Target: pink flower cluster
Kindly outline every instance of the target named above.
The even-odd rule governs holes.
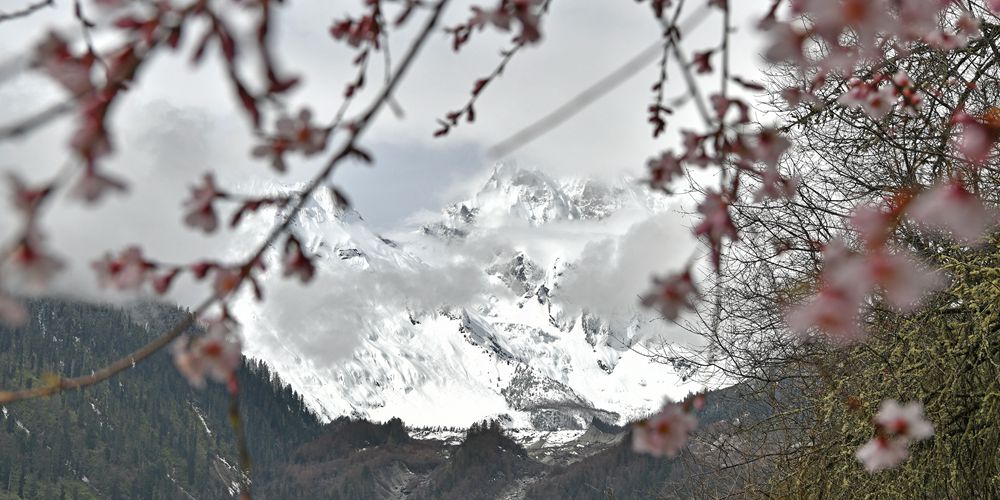
[[[474,30],[481,30],[490,26],[505,32],[511,31],[515,22],[519,27],[519,31],[515,38],[516,43],[536,43],[541,40],[540,18],[545,0],[500,0],[496,7],[491,9],[486,9],[476,6],[472,6],[472,15],[466,23],[446,30],[452,34],[453,40],[452,45],[454,50],[459,50],[469,39]]]
[[[642,304],[647,307],[652,307],[656,309],[668,320],[676,320],[683,310],[693,309],[693,303],[698,294],[689,270],[662,278],[654,278],[654,291],[642,297]]]
[[[748,174],[760,180],[760,186],[753,195],[757,201],[769,198],[789,198],[793,196],[797,185],[797,180],[784,177],[779,173],[778,166],[780,159],[790,146],[789,141],[772,128],[762,128],[754,132],[725,133],[723,126],[715,132],[703,135],[683,130],[683,154],[679,155],[670,150],[664,152],[657,158],[650,159],[647,164],[650,174],[647,181],[652,188],[669,192],[669,185],[674,179],[684,176],[687,164],[704,168],[709,165],[731,163],[736,167],[738,174]],[[712,253],[712,262],[718,267],[723,239],[738,240],[738,232],[732,221],[729,211],[730,205],[736,196],[737,183],[724,190],[709,190],[697,208],[703,218],[694,231],[696,235],[705,237]],[[747,105],[741,101],[716,95],[712,99],[718,119],[723,122],[733,108],[737,111],[733,125],[745,125],[750,121]],[[756,168],[756,164],[763,164],[763,169]]]
[[[242,342],[238,333],[234,330],[235,324],[229,317],[211,320],[206,327],[207,333],[197,337],[182,336],[175,341],[172,347],[172,353],[176,367],[194,388],[205,388],[206,377],[220,383],[228,383],[240,365],[242,353]]]
[[[23,324],[27,319],[27,311],[21,303],[0,291],[0,321],[10,326],[17,326]]]
[[[849,90],[839,98],[839,102],[846,106],[860,106],[871,118],[880,119],[887,115],[896,104],[900,103],[911,113],[915,113],[923,101],[920,94],[916,92],[911,81],[905,72],[901,71],[891,78],[879,74],[872,82],[865,82],[857,78],[851,79],[848,83]]]
[[[11,199],[16,212],[24,221],[24,227],[19,237],[7,255],[0,256],[0,264],[10,264],[18,278],[28,287],[35,290],[42,290],[64,266],[61,260],[49,253],[44,242],[45,236],[39,229],[36,223],[40,207],[50,196],[53,191],[53,185],[31,186],[14,174],[7,174],[11,190]],[[18,318],[17,308],[9,306],[0,308],[0,314],[6,311],[11,314],[2,316],[12,323]]]
[[[272,167],[277,171],[283,173],[287,171],[284,155],[290,152],[298,152],[306,156],[312,156],[321,152],[325,149],[330,130],[329,128],[318,127],[312,124],[312,112],[304,107],[295,118],[284,116],[277,119],[275,123],[276,133],[267,139],[266,143],[253,148],[252,153],[253,157],[270,157]]]
[[[948,233],[965,242],[979,242],[996,221],[996,214],[985,207],[980,200],[967,191],[960,180],[954,179],[929,189],[913,198],[903,197],[887,210],[869,206],[859,208],[851,220],[864,251],[851,251],[844,240],[836,239],[827,244],[824,254],[824,266],[821,274],[819,291],[803,304],[792,309],[785,318],[791,331],[804,335],[817,329],[834,343],[849,344],[864,336],[857,319],[861,307],[871,292],[880,291],[888,303],[905,312],[917,306],[921,298],[945,284],[943,275],[919,264],[917,258],[905,249],[892,249],[887,241],[903,216],[927,228]]]
[[[382,30],[379,20],[378,12],[361,17],[356,20],[348,18],[334,23],[330,30],[331,35],[334,39],[343,41],[352,47],[356,48],[364,44],[371,44],[377,47],[379,36]],[[373,3],[377,6],[377,1]]]
[[[184,272],[189,272],[195,280],[204,280],[211,272],[213,275],[213,290],[217,298],[225,299],[234,293],[245,280],[250,282],[256,296],[259,300],[263,293],[255,276],[251,272],[243,277],[243,266],[230,266],[208,261],[201,261],[188,265],[169,265],[155,262],[146,258],[139,247],[133,246],[127,248],[116,257],[108,253],[100,260],[91,263],[97,275],[101,287],[111,286],[123,291],[137,290],[149,282],[155,292],[162,295],[168,292],[176,277]],[[263,269],[263,265],[258,262],[251,267]]]
[[[933,425],[924,417],[922,404],[918,402],[911,402],[902,407],[896,400],[886,400],[881,403],[879,411],[873,419],[877,434],[873,438],[856,451],[855,456],[868,472],[874,473],[884,469],[895,468],[909,457],[909,447],[911,443],[929,438],[934,434]]]
[[[943,50],[960,49],[981,35],[979,21],[961,3],[950,0],[792,0],[792,18],[785,21],[776,21],[773,11],[759,26],[767,32],[770,42],[765,52],[765,58],[775,63],[791,63],[804,71],[815,70],[811,89],[786,89],[785,98],[794,105],[805,100],[819,102],[812,93],[822,86],[831,72],[853,76],[857,67],[869,68],[875,65],[876,73],[874,80],[865,82],[859,78],[851,80],[848,90],[840,98],[841,104],[861,106],[871,117],[878,119],[886,115],[896,103],[901,102],[911,113],[923,100],[903,72],[891,78],[878,74],[878,62],[883,60],[888,49],[900,54],[908,52],[912,44],[925,44]],[[991,1],[988,7],[995,13],[1000,12],[999,2]],[[813,45],[822,45],[822,49],[811,50]]]
[[[214,232],[218,225],[218,218],[213,204],[218,199],[223,199],[228,196],[217,188],[212,174],[205,174],[202,185],[191,188],[191,198],[184,203],[188,210],[184,218],[184,223],[192,227],[200,229],[206,233]]]
[[[93,54],[75,55],[67,41],[55,32],[50,32],[47,38],[37,45],[35,50],[34,65],[58,83],[73,96],[81,96],[93,91],[92,72],[96,58]]]
[[[302,283],[307,283],[312,280],[315,274],[315,267],[310,257],[306,255],[302,248],[301,242],[294,235],[289,235],[285,247],[285,254],[283,259],[284,269],[283,273],[285,277],[297,276]]]
[[[914,42],[924,43],[946,50],[963,47],[972,39],[980,35],[977,21],[957,2],[950,0],[792,0],[793,19],[779,23],[771,16],[761,25],[770,35],[770,44],[764,55],[773,62],[791,62],[803,68],[816,67],[823,73],[834,71],[852,72],[853,68],[869,60],[878,60],[882,57],[886,48]],[[809,40],[821,41],[826,47],[820,60],[811,60],[818,55],[807,50]],[[948,16],[943,15],[950,9],[960,10],[955,25],[942,27],[940,21]]]
[[[1000,136],[1000,108],[992,107],[980,118],[974,117],[963,110],[957,111],[952,118],[953,124],[961,126],[961,134],[956,145],[958,150],[971,162],[978,165],[985,163],[989,158]]]
[[[74,196],[89,203],[97,202],[104,194],[115,191],[125,191],[126,186],[124,182],[99,171],[96,161],[109,154],[112,149],[105,122],[110,106],[126,81],[130,79],[139,63],[135,54],[135,48],[130,45],[111,55],[106,63],[106,84],[101,89],[94,85],[92,76],[97,58],[91,51],[77,56],[68,42],[55,33],[50,33],[47,38],[37,45],[34,56],[34,66],[57,82],[79,101],[80,123],[70,142],[71,147],[83,161],[85,166],[83,174],[72,192]]]
[[[693,413],[703,407],[705,402],[704,395],[699,394],[689,398],[682,403],[677,403],[667,400],[660,411],[646,419],[638,422],[632,426],[632,448],[634,452],[647,454],[657,457],[675,457],[685,446],[691,433],[697,428],[697,420]]]
[[[91,264],[97,274],[98,282],[103,288],[110,285],[122,290],[136,289],[146,282],[151,271],[157,267],[155,263],[145,259],[140,248],[136,246],[130,246],[123,251],[116,258],[108,254],[102,259]]]

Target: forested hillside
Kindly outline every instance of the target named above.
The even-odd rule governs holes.
[[[434,439],[414,440],[398,418],[382,424],[342,417],[329,424],[319,437],[293,451],[290,463],[276,465],[272,480],[260,484],[255,493],[266,499],[336,499],[355,500],[378,499],[593,499],[702,498],[740,491],[744,469],[720,442],[734,435],[733,425],[747,425],[766,417],[766,406],[745,397],[751,392],[740,385],[708,393],[706,403],[699,415],[701,429],[695,433],[692,445],[677,458],[657,458],[633,453],[628,429],[595,420],[588,431],[559,450],[561,465],[543,462],[540,450],[530,451],[512,439],[495,420],[473,425],[457,445]],[[608,439],[595,446],[595,435]]]
[[[644,498],[663,494],[692,497],[706,490],[732,484],[731,477],[703,474],[722,459],[713,442],[731,432],[731,421],[759,416],[761,409],[748,402],[740,387],[709,393],[694,444],[677,459],[659,459],[632,453],[627,429],[595,420],[587,433],[554,452],[563,454],[554,466],[509,437],[497,422],[484,422],[469,429],[460,443],[413,439],[399,418],[380,424],[344,416],[322,426],[297,394],[260,362],[246,360],[240,371],[242,413],[253,463],[253,491],[256,498],[280,499],[485,498]],[[227,417],[229,397],[222,385],[195,391],[179,374],[165,351],[105,384],[3,407],[0,423],[0,499],[209,499],[234,497],[238,487],[237,447]],[[162,305],[146,304],[121,308],[47,299],[30,301],[31,319],[20,328],[0,328],[0,388],[20,388],[43,384],[53,373],[74,377],[129,352],[187,312]],[[696,483],[688,477],[698,472]]]
[[[229,398],[222,386],[211,386],[201,391],[191,389],[174,367],[168,353],[161,351],[145,362],[105,384],[37,400],[5,405],[0,420],[0,499],[53,499],[228,498],[237,473],[236,449],[227,416]],[[0,326],[0,388],[23,388],[45,383],[46,374],[78,376],[125,354],[149,340],[160,329],[175,322],[185,311],[161,305],[145,305],[125,308],[90,305],[51,299],[29,301],[30,320],[17,329]],[[314,435],[320,426],[300,397],[261,364],[250,360],[239,370],[243,418],[258,480],[266,478],[269,463],[286,458],[286,453],[299,442]]]

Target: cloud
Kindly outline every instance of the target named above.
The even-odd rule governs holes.
[[[236,308],[237,313],[246,318],[248,338],[251,342],[251,350],[273,351],[290,350],[320,367],[327,367],[351,355],[364,337],[395,329],[405,328],[411,312],[418,317],[443,307],[455,308],[472,307],[478,299],[496,286],[490,283],[478,263],[467,259],[452,259],[448,262],[431,267],[421,264],[413,266],[394,266],[383,263],[366,269],[353,267],[349,261],[339,262],[334,258],[319,263],[321,267],[314,281],[305,286],[272,273],[264,281],[266,292],[271,299],[258,304],[245,297]]]
[[[558,299],[568,305],[586,309],[603,317],[616,318],[631,316],[638,309],[639,297],[649,291],[652,275],[682,269],[690,259],[697,243],[686,228],[684,220],[676,212],[665,212],[634,224],[621,236],[595,241],[587,245],[560,289]]]
[[[510,37],[482,32],[459,54],[452,51],[445,33],[437,33],[401,86],[396,99],[406,113],[401,118],[384,111],[362,144],[377,158],[373,169],[347,165],[333,177],[378,230],[399,229],[412,213],[436,210],[461,187],[480,184],[478,170],[489,162],[484,150],[555,108],[620,65],[624,59],[662,36],[646,6],[608,2],[556,1],[544,25],[545,43],[522,51],[477,103],[477,123],[465,124],[445,139],[431,139],[435,118],[464,104],[474,81],[492,70]],[[205,237],[181,225],[182,203],[189,189],[206,171],[214,171],[222,186],[238,187],[254,180],[287,183],[305,180],[321,167],[323,158],[294,162],[288,175],[276,178],[266,163],[249,158],[254,136],[215,55],[195,69],[187,60],[196,37],[189,33],[182,54],[164,54],[144,68],[135,87],[112,113],[117,152],[107,164],[110,172],[130,182],[129,196],[110,199],[91,210],[61,196],[41,221],[53,247],[69,264],[53,292],[97,300],[132,299],[97,289],[89,263],[108,251],[139,243],[154,259],[181,264],[199,258],[243,257],[268,226],[266,216],[258,216],[254,230]],[[548,265],[556,253],[578,261],[558,299],[571,306],[616,316],[635,307],[636,297],[647,289],[650,274],[683,266],[693,246],[679,216],[663,215],[651,220],[615,219],[615,224],[559,223],[538,227],[509,221],[463,243],[447,246],[425,243],[429,267],[359,270],[341,266],[322,274],[307,288],[279,278],[267,280],[267,302],[240,301],[240,316],[246,319],[250,348],[286,359],[290,348],[321,366],[350,355],[365,333],[387,327],[402,309],[433,309],[442,304],[466,305],[494,286],[481,271],[501,247],[521,249]],[[667,145],[653,140],[645,117],[657,68],[652,65],[569,122],[516,153],[523,163],[554,173],[584,176],[638,173],[647,159]],[[320,2],[293,2],[280,9],[277,38],[285,71],[303,75],[303,84],[286,102],[292,112],[307,102],[319,117],[334,116],[344,85],[355,76],[350,53],[328,37],[329,23],[345,13],[342,7]],[[37,180],[78,167],[65,146],[74,120],[69,116],[23,139],[0,143],[1,169],[13,169]],[[0,62],[21,58],[51,25],[65,27],[68,33],[79,34],[69,1],[0,30]],[[59,100],[58,88],[32,72],[7,78],[5,62],[0,71],[0,101],[10,105],[0,125]],[[733,43],[734,73],[751,79],[756,44]],[[183,280],[168,298],[189,306],[204,297],[204,285]],[[444,24],[460,23],[479,0],[454,3]],[[373,73],[351,112],[360,110],[372,96],[382,75]],[[686,51],[716,44],[715,34],[685,37]],[[415,28],[393,34],[392,53],[399,58]],[[668,127],[675,131],[698,119],[691,111],[677,113]],[[0,211],[0,237],[10,236],[16,225]],[[680,77],[667,88],[671,97],[686,93]],[[734,2],[734,8],[746,10],[751,2]],[[739,10],[733,19],[754,17]]]

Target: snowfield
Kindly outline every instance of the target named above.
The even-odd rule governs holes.
[[[499,164],[481,189],[432,218],[384,236],[369,228],[361,214],[335,207],[327,192],[318,196],[296,222],[304,235],[314,235],[305,245],[317,256],[318,280],[305,288],[281,279],[278,262],[272,262],[265,286],[270,294],[297,296],[292,305],[241,299],[234,308],[243,321],[249,356],[265,359],[326,420],[349,414],[380,421],[399,416],[410,426],[465,426],[486,418],[500,418],[507,427],[528,432],[583,431],[594,417],[617,424],[653,411],[666,395],[678,399],[699,386],[683,382],[668,366],[649,361],[648,350],[661,344],[686,345],[694,341],[637,305],[651,274],[681,267],[694,242],[676,240],[683,221],[669,210],[665,198],[632,181],[554,180],[541,172]]]

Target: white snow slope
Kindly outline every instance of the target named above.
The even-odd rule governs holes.
[[[416,228],[384,237],[373,232],[357,212],[337,210],[324,194],[296,221],[303,235],[312,235],[307,249],[320,256],[318,280],[305,288],[294,285],[274,274],[265,285],[272,298],[261,307],[247,300],[236,303],[250,355],[266,360],[326,419],[350,414],[382,421],[395,416],[417,426],[464,426],[485,418],[500,418],[511,428],[547,430],[584,428],[593,416],[616,424],[650,412],[667,396],[677,398],[698,387],[684,383],[668,366],[648,361],[646,347],[666,339],[677,344],[692,341],[636,304],[651,275],[680,267],[692,248],[678,217],[669,211],[665,199],[633,181],[554,180],[540,172],[499,164],[481,190]]]

